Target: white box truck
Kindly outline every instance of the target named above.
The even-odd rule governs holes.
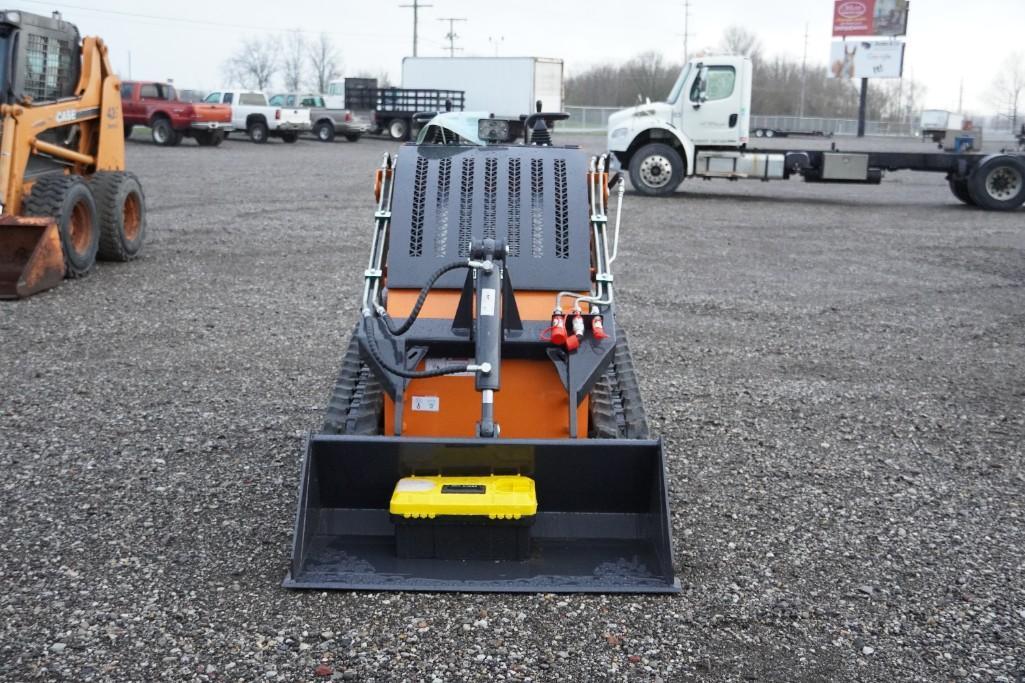
[[[402,87],[406,89],[432,88],[465,91],[465,111],[486,111],[497,116],[512,116],[533,112],[535,102],[541,99],[545,111],[561,111],[563,104],[563,63],[561,59],[529,57],[408,57],[403,60],[402,73]]]

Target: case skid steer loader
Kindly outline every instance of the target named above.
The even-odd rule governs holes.
[[[63,277],[83,276],[92,269],[97,258],[124,261],[136,257],[145,237],[145,203],[142,188],[134,175],[124,172],[124,133],[119,83],[109,64],[106,45],[95,36],[80,40],[78,29],[55,14],[50,18],[10,9],[0,13],[0,206],[0,299],[22,298],[57,285]]]
[[[550,128],[566,114],[539,112],[516,119],[480,118],[478,144],[466,144],[466,137],[440,134],[439,144],[405,144],[394,158],[386,154],[376,180],[377,206],[361,302],[362,316],[345,353],[322,431],[308,437],[302,469],[292,557],[285,587],[325,589],[545,592],[678,592],[673,572],[662,441],[650,439],[624,331],[617,326],[611,268],[617,252],[619,212],[611,231],[606,218],[610,184],[604,158],[589,160],[579,148],[551,145]]]

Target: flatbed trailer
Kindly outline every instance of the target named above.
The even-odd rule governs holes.
[[[692,60],[684,68],[666,102],[648,103],[617,112],[608,118],[608,147],[621,168],[628,170],[632,186],[642,194],[657,196],[671,194],[685,178],[780,180],[800,176],[809,182],[879,184],[886,172],[904,170],[943,173],[954,196],[962,202],[987,210],[1010,211],[1025,205],[1025,154],[1011,150],[990,154],[974,152],[932,153],[875,151],[840,151],[834,142],[828,150],[795,149],[779,150],[749,148],[752,62],[744,56],[713,56]]]
[[[345,108],[358,112],[369,113],[372,124],[371,132],[375,134],[386,134],[397,141],[409,140],[416,132],[416,122],[414,115],[421,112],[462,111],[465,105],[465,92],[460,90],[416,88],[377,87],[376,79],[348,78],[345,82]]]

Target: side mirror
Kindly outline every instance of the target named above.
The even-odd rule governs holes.
[[[694,103],[694,109],[700,108],[701,104],[707,101],[707,89],[709,68],[703,65],[699,65],[698,69],[698,74],[696,79],[697,93],[697,99]]]

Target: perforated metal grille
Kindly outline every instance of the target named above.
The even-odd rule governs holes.
[[[70,42],[31,33],[28,36],[26,51],[26,68],[24,93],[36,101],[47,101],[59,99],[72,88],[72,62],[73,56]]]
[[[521,160],[513,157],[509,160],[508,171],[508,211],[507,242],[510,256],[516,257],[520,256],[520,222],[521,218],[520,199]]]
[[[388,281],[391,288],[421,288],[442,259],[468,257],[471,242],[489,238],[504,240],[508,245],[507,268],[521,290],[586,290],[590,285],[590,236],[586,182],[586,156],[578,149],[542,147],[468,147],[449,145],[403,146],[397,159],[390,240],[393,246],[388,253]],[[466,273],[451,272],[441,277],[437,284],[444,289],[462,288]]]
[[[497,180],[497,158],[491,157],[486,159],[485,164],[484,195],[484,216],[483,235],[485,239],[494,239],[496,236],[496,224]]]
[[[439,162],[438,173],[438,192],[436,205],[437,223],[434,242],[435,246],[434,252],[436,257],[444,257],[447,250],[451,172],[452,163],[450,159],[443,159]]]
[[[569,259],[569,229],[566,166],[565,161],[557,158],[554,165],[555,203],[555,250],[557,258],[564,259]]]
[[[459,238],[458,252],[460,256],[465,257],[469,255],[469,249],[472,233],[473,177],[475,162],[474,157],[463,158],[460,193]]]
[[[532,256],[540,259],[543,255],[544,238],[543,231],[544,208],[543,185],[543,163],[541,159],[531,159],[531,226]]]
[[[423,246],[424,212],[426,201],[426,190],[428,166],[428,160],[420,156],[417,160],[415,174],[410,228],[409,251],[410,256],[417,257],[422,256]]]

